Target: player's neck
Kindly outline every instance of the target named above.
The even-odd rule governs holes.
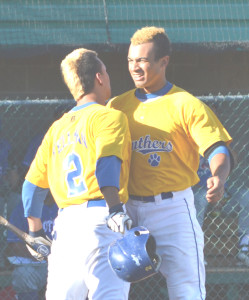
[[[77,105],[75,106],[79,106],[92,102],[97,102],[96,99],[97,101],[96,97],[97,98],[95,94],[91,93],[89,94],[88,94],[82,97],[78,100],[77,101]]]
[[[166,86],[167,82],[166,78],[165,77],[160,80],[156,81],[153,85],[149,86],[144,86],[146,87],[139,88],[139,92],[143,94],[151,94],[157,92],[162,89]]]

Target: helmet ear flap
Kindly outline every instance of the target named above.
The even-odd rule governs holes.
[[[146,244],[146,250],[148,254],[149,258],[150,256],[151,261],[154,266],[155,271],[156,273],[159,269],[161,264],[162,259],[161,258],[156,252],[156,242],[154,237],[150,234],[148,240]]]
[[[148,254],[152,259],[155,254],[156,250],[156,243],[155,238],[151,235],[150,235],[146,244],[146,249]]]

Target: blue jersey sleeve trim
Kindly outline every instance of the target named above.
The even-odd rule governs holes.
[[[24,211],[24,216],[27,217],[32,216],[37,218],[41,218],[42,214],[42,211],[45,199],[49,190],[50,189],[47,189],[41,188],[37,186],[26,180],[25,180],[23,184],[22,191],[22,199]]]
[[[230,155],[229,151],[227,147],[222,145],[223,146],[219,146],[212,151],[209,156],[208,159],[209,165],[213,157],[217,154],[222,153],[228,156],[229,158],[230,156]]]
[[[120,181],[121,163],[122,163],[120,159],[118,157],[114,156],[109,156],[107,157],[103,157],[97,160],[96,169],[95,175],[97,179],[100,188],[107,186],[111,186],[118,187],[116,188],[120,189],[119,183]]]

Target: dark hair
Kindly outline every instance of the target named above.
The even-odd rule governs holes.
[[[94,52],[86,52],[79,61],[78,67],[77,70],[77,74],[84,90],[84,94],[88,94],[89,93],[93,90],[95,77],[97,73],[101,72],[101,63],[97,56]]]
[[[153,40],[155,47],[155,60],[157,60],[165,56],[167,56],[171,54],[171,45],[169,39],[167,35],[162,33],[158,33],[158,34],[154,36]]]
[[[101,72],[101,61],[99,60],[96,52],[88,49],[81,48],[75,50],[66,56],[61,63],[61,72],[65,83],[69,89],[75,100],[81,99],[84,95],[88,94],[93,90],[95,77],[98,72]]]

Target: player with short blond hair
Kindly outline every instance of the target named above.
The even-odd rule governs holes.
[[[46,300],[86,299],[87,295],[89,300],[128,300],[129,283],[125,283],[114,274],[108,262],[107,253],[109,244],[119,238],[126,229],[130,229],[132,222],[124,210],[123,205],[128,199],[127,187],[131,152],[131,142],[127,119],[122,112],[105,107],[105,102],[111,95],[111,89],[109,77],[104,64],[98,57],[96,52],[82,48],[75,50],[64,58],[61,64],[62,75],[77,104],[73,109],[54,122],[47,132],[26,176],[22,191],[24,212],[29,224],[29,234],[34,237],[45,237],[41,224],[41,210],[43,206],[44,196],[49,188],[59,208],[59,212],[54,224],[54,237],[51,249],[51,254],[48,258],[48,282],[46,294]]]
[[[163,258],[160,271],[166,279],[170,300],[205,300],[205,272],[203,251],[204,245],[203,233],[197,220],[193,193],[191,187],[199,181],[197,173],[199,162],[199,154],[204,155],[209,161],[212,175],[207,182],[208,189],[206,197],[209,202],[215,203],[221,198],[224,191],[224,184],[231,169],[232,156],[227,148],[232,139],[215,114],[205,104],[184,90],[166,80],[166,70],[169,63],[170,47],[170,42],[163,28],[151,27],[145,27],[135,32],[131,40],[128,55],[128,68],[136,88],[112,99],[107,105],[123,112],[127,115],[132,139],[132,159],[128,189],[129,193],[129,200],[126,206],[127,211],[133,222],[134,226],[146,226],[156,240],[158,254]]]
[[[170,55],[171,51],[171,45],[168,37],[166,33],[165,32],[164,28],[160,28],[156,27],[152,26],[154,27],[145,27],[136,31],[132,37],[131,40],[131,44],[135,46],[135,45],[139,45],[150,42],[154,42],[155,48],[155,53],[154,51],[155,56],[155,60],[157,60],[164,56]]]

